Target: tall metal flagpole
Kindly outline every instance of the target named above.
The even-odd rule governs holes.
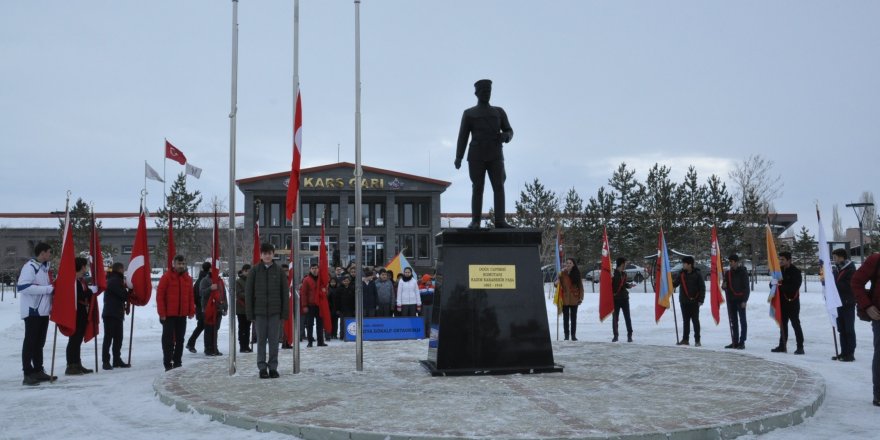
[[[356,338],[356,371],[363,371],[363,283],[360,278],[362,274],[362,236],[363,232],[362,221],[362,187],[361,148],[361,104],[360,57],[360,19],[359,14],[360,0],[354,0],[355,10],[355,84],[356,94],[355,125],[355,168],[354,172],[355,182],[355,258],[356,276],[354,281],[356,285],[356,325],[357,329]]]
[[[236,148],[237,85],[238,43],[238,23],[237,18],[238,0],[232,0],[233,11],[232,24],[232,56],[231,89],[230,132],[229,185],[229,215],[228,246],[227,289],[228,295],[227,302],[228,306],[229,342],[229,375],[233,375],[236,371],[236,351],[235,347],[236,323],[236,259],[235,202]]]
[[[293,374],[300,374],[300,355],[301,311],[300,297],[295,280],[299,279],[301,263],[299,259],[300,230],[299,213],[295,209],[292,221],[292,229],[291,258],[290,262],[292,270],[291,291],[294,301],[294,310],[290,310],[290,317],[293,321]],[[299,0],[294,0],[294,20],[293,31],[294,37],[293,46],[293,99],[292,104],[293,108],[292,131],[293,135],[291,144],[296,150],[296,129],[294,121],[296,120],[296,104],[299,93],[298,55],[299,51]],[[294,203],[299,204],[299,185]]]

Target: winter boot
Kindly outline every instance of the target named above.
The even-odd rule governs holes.
[[[116,368],[129,368],[132,366],[129,364],[124,362],[120,359],[113,362],[113,367]]]
[[[685,339],[683,339],[676,344],[677,345],[690,345],[689,342],[689,340]]]
[[[726,349],[734,349],[738,348],[738,344],[734,343],[732,343],[723,347]]]
[[[780,345],[776,347],[772,349],[771,348],[771,352],[778,353],[786,353],[787,351],[785,346]]]
[[[805,353],[803,346],[799,346],[794,353],[796,355],[804,355]]]
[[[94,372],[94,370],[85,367],[81,364],[78,364],[78,366],[84,375],[85,374],[89,374]]]
[[[695,347],[701,347],[701,343],[699,338],[696,338],[695,341]]]
[[[113,370],[114,367],[107,361],[104,361],[102,364],[102,369],[105,370]]]
[[[267,369],[266,368],[262,368],[259,373],[259,377],[262,379],[268,379],[269,377],[269,373]]]
[[[618,342],[618,335],[614,335],[611,342]]]
[[[632,341],[633,343],[632,332],[629,332],[627,338],[627,342],[631,343]]]
[[[80,368],[77,364],[68,364],[65,371],[65,375],[81,375],[85,374]]]
[[[25,374],[23,380],[22,385],[31,386],[35,386],[37,385],[41,382],[30,374]]]

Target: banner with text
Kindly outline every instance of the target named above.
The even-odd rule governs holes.
[[[414,339],[424,339],[424,325],[422,317],[402,317],[400,318],[364,318],[363,323],[363,341],[370,341],[395,340]],[[356,321],[354,318],[345,318],[345,341],[354,342],[357,334]]]

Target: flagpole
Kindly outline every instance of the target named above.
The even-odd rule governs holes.
[[[92,234],[91,241],[91,248],[95,249],[95,252],[101,252],[97,245],[97,232],[95,222],[94,205],[92,202],[91,207]],[[98,374],[98,343],[97,338],[99,327],[97,321],[94,324],[94,342],[95,348],[94,352],[95,362],[95,373]],[[91,255],[92,261],[92,279],[97,287],[97,281],[95,277],[97,274],[97,258],[93,255]],[[96,294],[94,294],[90,303],[90,307],[97,307],[97,301]],[[90,317],[94,310],[90,309]]]
[[[57,339],[58,327],[56,322],[53,339],[52,354],[50,369],[50,382],[55,382],[51,378],[54,377],[54,372],[55,358]],[[67,189],[67,193],[65,205],[65,213],[67,213],[66,219],[67,223],[65,226],[65,228],[69,227],[69,202],[71,191]],[[63,241],[62,246],[63,248]]]
[[[670,298],[670,302],[672,305],[674,317],[675,330],[676,336],[676,344],[680,341],[679,337],[678,326],[677,317],[677,313],[675,305],[675,300],[673,296],[672,298],[673,292],[669,292]]]
[[[355,168],[354,172],[355,182],[355,255],[356,279],[362,275],[362,236],[363,232],[362,223],[362,192],[361,181],[362,177],[361,158],[361,105],[360,58],[360,0],[354,0],[355,10],[355,91],[356,95],[355,124]],[[356,345],[356,371],[363,371],[363,289],[363,283],[355,280],[356,286],[356,320],[357,324]]]
[[[166,207],[167,197],[167,179],[166,175],[167,161],[167,157],[164,157],[163,160],[163,179],[162,177],[163,183],[163,208]],[[165,140],[167,145],[167,137]]]
[[[227,302],[229,309],[228,318],[229,328],[229,361],[228,372],[232,376],[236,370],[236,351],[235,346],[236,324],[236,285],[235,281],[236,263],[235,243],[236,239],[235,220],[235,195],[236,159],[236,132],[237,98],[238,36],[238,23],[237,19],[238,7],[238,0],[232,0],[233,9],[232,26],[232,56],[231,93],[230,130],[229,209],[228,255],[229,255],[227,272],[229,276],[227,280],[227,287],[228,297]]]
[[[293,296],[294,310],[290,310],[290,318],[293,322],[293,374],[300,374],[300,343],[302,324],[300,297],[294,281],[301,272],[298,268],[301,264],[299,260],[300,232],[299,214],[297,212],[299,201],[299,187],[297,183],[297,188],[292,223],[292,229],[293,243],[291,243],[291,261],[293,278],[290,282],[291,290],[289,294]],[[296,147],[296,129],[295,124],[297,108],[296,104],[299,96],[299,0],[294,0],[293,47],[293,118],[294,122],[292,143],[295,151]]]

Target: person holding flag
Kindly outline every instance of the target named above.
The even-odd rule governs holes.
[[[856,267],[849,259],[848,252],[844,249],[836,249],[831,253],[834,263],[832,270],[839,297],[842,305],[837,308],[837,328],[840,335],[840,343],[841,351],[839,355],[832,357],[832,360],[838,360],[844,362],[853,362],[856,345],[855,322],[855,297],[850,284]]]
[[[725,293],[727,305],[732,344],[723,347],[727,349],[744,349],[747,336],[747,319],[746,315],[747,303],[750,293],[750,285],[748,272],[746,268],[739,264],[739,256],[735,253],[728,257],[729,269],[723,273],[722,288]]]
[[[799,318],[800,305],[799,298],[799,292],[802,282],[802,272],[791,262],[792,254],[787,251],[779,252],[779,259],[782,277],[778,283],[778,291],[781,314],[780,333],[779,345],[770,352],[783,353],[787,352],[788,325],[790,321],[795,333],[797,347],[794,355],[804,355],[804,337]]]
[[[48,328],[54,288],[49,279],[49,262],[52,256],[52,247],[41,241],[34,248],[35,257],[27,261],[22,267],[17,283],[17,292],[21,295],[20,304],[21,317],[24,321],[25,329],[22,350],[22,361],[24,378],[22,384],[30,386],[37,385],[41,382],[53,380],[45,371],[43,365],[43,352]]]
[[[126,288],[124,280],[124,265],[120,262],[115,262],[112,266],[110,272],[107,276],[107,287],[104,297],[104,308],[102,312],[102,318],[104,325],[104,336],[102,348],[102,370],[111,370],[115,368],[129,368],[130,364],[123,362],[121,356],[121,351],[123,336],[123,325],[126,305],[131,291]],[[111,362],[111,347],[112,349],[112,365]]]
[[[617,257],[612,282],[612,289],[614,308],[612,317],[613,337],[612,342],[617,342],[619,337],[618,329],[619,315],[622,309],[627,330],[627,342],[633,342],[632,336],[633,330],[630,312],[629,295],[628,289],[633,287],[633,284],[628,282],[627,275],[625,270],[628,260],[624,257]]]
[[[572,341],[577,341],[576,333],[577,325],[577,314],[578,306],[582,303],[584,296],[584,291],[582,277],[576,262],[571,258],[566,258],[562,269],[559,274],[558,281],[561,291],[564,338],[564,340],[569,340],[569,335]]]
[[[300,287],[302,316],[304,317],[308,343],[306,347],[313,347],[316,338],[312,331],[317,331],[317,340],[318,346],[326,346],[324,338],[324,329],[323,320],[319,317],[320,295],[320,290],[326,291],[326,286],[320,286],[318,281],[319,269],[318,264],[312,264],[309,269],[309,273],[303,278]]]
[[[88,259],[81,257],[75,257],[76,279],[76,325],[75,332],[69,336],[66,352],[67,366],[65,371],[65,375],[81,375],[93,373],[94,370],[83,367],[81,359],[81,347],[89,320],[88,320],[92,294],[94,293],[86,283],[85,276],[89,269]],[[93,289],[97,290],[96,285]]]
[[[705,286],[704,277],[699,269],[695,267],[695,259],[691,256],[686,256],[681,259],[683,269],[673,277],[673,288],[679,287],[679,303],[682,311],[683,327],[682,339],[676,345],[689,345],[690,326],[693,322],[695,346],[700,347],[700,330],[699,309],[705,299]]]

